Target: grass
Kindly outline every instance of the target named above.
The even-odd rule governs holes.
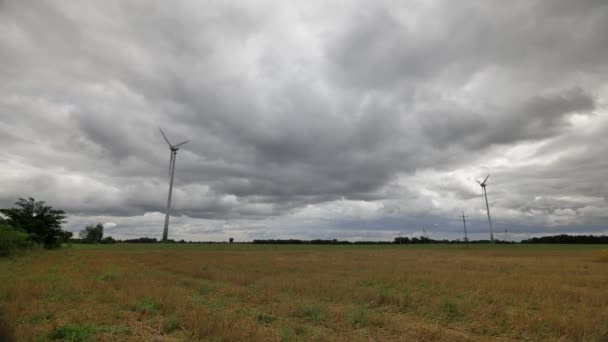
[[[36,251],[19,258],[0,259],[0,312],[18,340],[113,341],[167,340],[190,341],[288,341],[451,340],[465,341],[510,340],[558,340],[599,341],[608,337],[608,300],[605,246],[474,245],[468,250],[455,245],[398,246],[224,245],[134,245],[119,244],[100,246],[76,246],[54,251]]]
[[[62,326],[54,328],[50,331],[48,335],[49,339],[53,340],[68,341],[78,342],[91,341],[93,337],[95,329],[88,325],[79,325],[67,324]]]

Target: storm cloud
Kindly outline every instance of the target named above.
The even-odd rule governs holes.
[[[208,240],[275,238],[393,239],[397,234],[416,236],[424,224],[435,238],[461,238],[459,214],[466,211],[475,238],[486,238],[485,204],[475,179],[490,174],[488,193],[497,230],[509,229],[513,239],[557,232],[580,233],[608,233],[607,163],[603,157],[608,147],[608,86],[608,4],[604,1],[418,1],[262,2],[117,1],[65,3],[0,0],[0,168],[0,207],[10,206],[18,197],[32,196],[68,212],[67,229],[74,231],[98,221],[106,223],[107,233],[116,237],[161,236],[167,189],[169,151],[157,128],[162,127],[172,141],[191,140],[177,155],[171,235],[175,239]]]

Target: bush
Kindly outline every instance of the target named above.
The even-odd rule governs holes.
[[[0,255],[5,256],[13,253],[16,251],[23,250],[29,248],[32,244],[27,233],[26,233],[6,224],[0,224]]]
[[[100,240],[101,244],[115,244],[117,241],[113,238],[110,236],[106,236],[108,237],[104,237],[101,241]]]

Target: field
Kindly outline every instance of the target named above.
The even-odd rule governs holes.
[[[491,340],[608,341],[608,262],[606,246],[477,245],[468,250],[456,245],[321,246],[247,245],[157,245],[118,244],[94,246],[77,245],[54,251],[38,251],[10,259],[0,259],[0,308],[18,341],[64,340],[69,341],[410,341],[486,341]]]

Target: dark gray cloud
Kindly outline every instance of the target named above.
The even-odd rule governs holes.
[[[554,231],[605,232],[608,188],[603,172],[607,166],[602,157],[608,145],[607,95],[608,7],[604,1],[521,1],[508,2],[349,2],[339,6],[314,1],[300,4],[279,2],[207,4],[190,1],[167,2],[117,1],[60,4],[49,2],[0,1],[0,141],[5,147],[0,153],[0,204],[7,206],[18,197],[34,196],[66,210],[71,214],[70,230],[95,219],[110,222],[115,236],[159,233],[167,188],[168,149],[157,130],[162,126],[173,141],[192,140],[178,153],[174,200],[174,234],[192,239],[225,239],[229,234],[244,239],[276,235],[291,237],[389,238],[401,230],[416,234],[423,222],[434,225],[436,237],[460,234],[455,216],[464,209],[482,233],[485,215],[475,178],[492,173],[489,194],[497,227],[517,227],[519,236]]]

